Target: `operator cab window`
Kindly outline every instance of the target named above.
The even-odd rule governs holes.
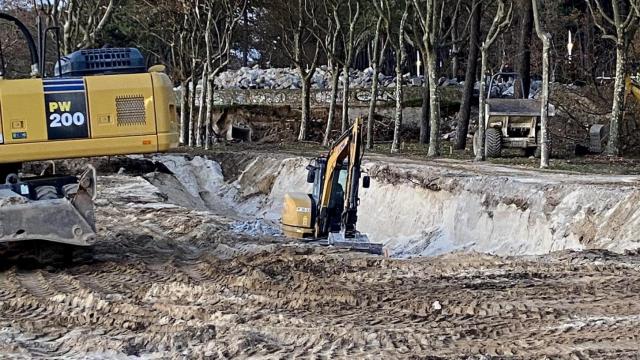
[[[332,187],[332,191],[329,202],[328,211],[331,231],[336,231],[340,230],[340,221],[344,208],[344,200],[348,171],[348,166],[345,162],[339,171],[335,171]]]

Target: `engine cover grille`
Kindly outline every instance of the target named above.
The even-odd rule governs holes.
[[[117,125],[120,126],[125,126],[146,125],[146,114],[144,101],[144,97],[141,95],[129,95],[125,96],[120,96],[116,97]]]

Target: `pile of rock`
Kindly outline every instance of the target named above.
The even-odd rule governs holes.
[[[231,224],[231,232],[252,236],[264,236],[277,237],[282,236],[282,232],[279,228],[272,225],[262,220],[256,220],[252,221],[236,221]]]
[[[515,89],[513,79],[509,79],[505,81],[499,81],[496,83],[494,83],[491,89],[491,97],[495,98],[504,97],[513,97]],[[535,80],[531,81],[529,94],[529,98],[537,98],[542,86],[541,80]],[[479,89],[480,83],[476,84],[476,88]]]
[[[279,68],[261,69],[257,67],[252,68],[244,67],[237,70],[231,70],[221,73],[215,80],[215,85],[217,89],[301,89],[302,85],[302,81],[297,70],[290,68]],[[373,69],[369,68],[362,71],[358,70],[351,70],[349,75],[351,88],[365,88],[371,86],[373,79]],[[332,73],[326,66],[318,67],[312,79],[312,89],[316,89],[323,90],[330,89]],[[378,78],[380,86],[387,87],[391,87],[395,86],[395,77],[382,74],[378,74]],[[403,78],[404,85],[412,85],[416,84],[408,73]],[[344,75],[340,75],[340,84],[344,83]]]

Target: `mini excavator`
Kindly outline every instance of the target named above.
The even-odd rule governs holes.
[[[59,28],[44,28],[38,22],[38,45],[24,24],[10,14],[0,13],[0,20],[14,24],[26,42],[30,55],[30,79],[5,79],[4,55],[0,58],[0,243],[28,240],[40,240],[80,246],[92,245],[96,238],[93,201],[96,195],[96,172],[90,165],[81,176],[57,174],[49,169],[38,176],[26,177],[20,174],[23,162],[75,158],[163,152],[179,145],[175,98],[172,83],[161,64],[147,70],[143,55],[135,48],[85,49],[63,57],[58,52],[53,76],[47,76],[45,65],[47,36],[50,31],[57,35]],[[59,36],[54,36],[57,42],[59,50]]]
[[[371,243],[367,235],[363,234],[356,230],[359,188],[361,178],[363,188],[370,188],[370,176],[362,176],[361,169],[361,164],[364,153],[362,127],[362,119],[357,119],[354,123],[334,144],[327,155],[316,159],[308,166],[307,182],[313,184],[313,194],[297,193],[289,193],[285,195],[282,217],[282,227],[284,233],[287,237],[317,241],[324,245],[377,254],[383,254],[383,245]]]

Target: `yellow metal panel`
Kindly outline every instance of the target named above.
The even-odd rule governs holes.
[[[29,161],[46,160],[86,157],[133,154],[154,153],[158,151],[157,135],[148,135],[146,136],[135,136],[118,138],[98,139],[85,139],[79,140],[57,141],[38,143],[10,144],[0,145],[0,163],[11,163]]]
[[[300,193],[285,193],[284,205],[282,215],[282,224],[285,226],[310,229],[313,228],[312,209],[312,202],[310,197],[308,194]]]
[[[152,80],[154,88],[157,130],[158,134],[169,133],[174,133],[177,135],[179,130],[179,126],[177,118],[176,99],[173,89],[173,84],[167,75],[163,73],[151,73]]]
[[[158,134],[158,152],[164,152],[173,149],[179,146],[179,136],[177,132],[168,133]]]
[[[46,116],[44,106],[44,95],[42,79],[24,79],[22,80],[0,80],[0,101],[2,113],[2,123],[3,135],[5,144],[28,143],[44,141],[48,140]]]
[[[156,126],[153,91],[150,73],[139,74],[113,75],[85,77],[88,98],[91,123],[91,138],[99,138],[152,134],[156,133]]]
[[[297,239],[302,239],[306,238],[314,236],[313,235],[313,229],[309,228],[302,228],[283,225],[282,228],[283,232],[286,237]]]

